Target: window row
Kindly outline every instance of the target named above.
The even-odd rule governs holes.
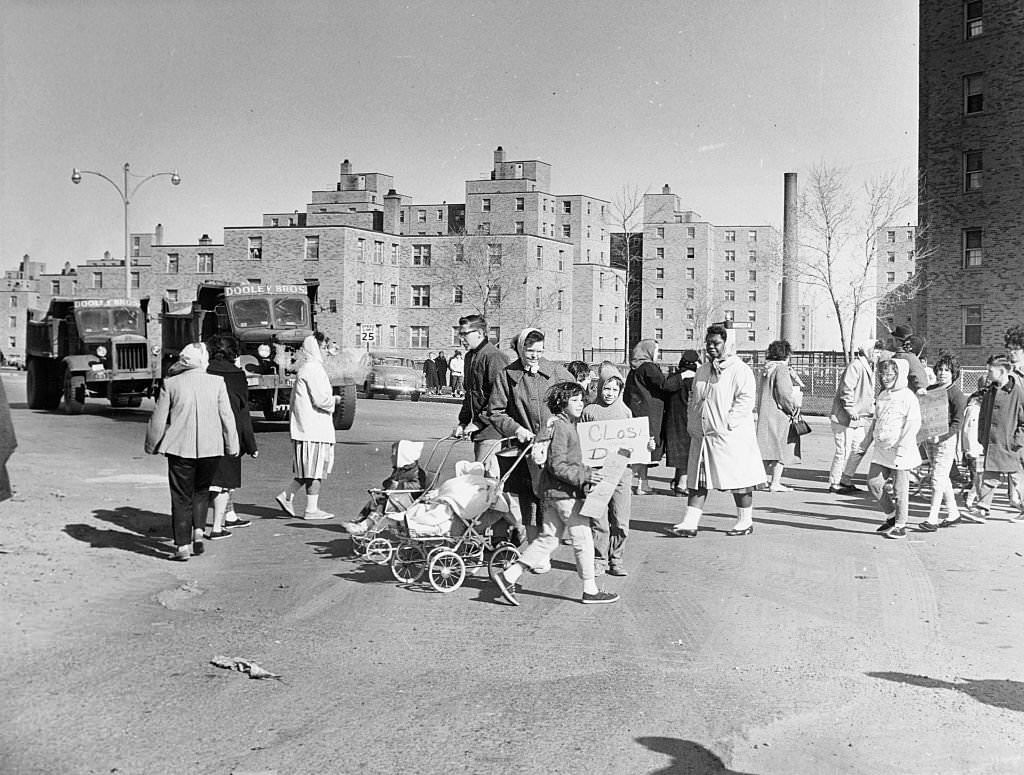
[[[687,341],[695,341],[696,330],[692,328],[684,329],[684,339]],[[664,340],[664,328],[654,328],[654,339],[660,342]],[[753,342],[757,341],[757,334],[755,329],[748,329],[746,338],[748,342]]]
[[[357,323],[354,328],[352,344],[358,347],[363,347],[363,331],[369,329],[375,331],[375,341],[384,346],[395,348],[402,346],[426,349],[433,346],[462,348],[462,342],[458,332],[460,326],[451,326],[448,343],[438,342],[431,344],[431,327],[424,325],[413,325],[406,327],[394,325],[388,325],[386,333],[382,324],[367,325],[362,323]],[[501,327],[493,326],[488,328],[488,339],[497,346],[501,346]],[[557,350],[564,350],[565,333],[563,329],[556,329],[552,341]],[[385,342],[385,332],[387,337]]]
[[[382,306],[399,306],[399,285],[374,282],[368,285],[365,281],[356,281],[355,286],[355,303]],[[534,296],[534,308],[539,309],[554,309],[561,312],[565,307],[565,290],[558,290],[552,293],[541,286],[536,286]],[[431,284],[416,284],[410,286],[409,306],[415,308],[428,308],[432,306]],[[501,306],[503,295],[501,284],[487,285],[484,298],[473,300],[485,303],[487,307],[496,308]],[[455,305],[465,304],[469,296],[464,285],[456,285],[451,288],[450,304]],[[616,322],[618,319],[618,308],[616,308]]]
[[[214,272],[214,253],[197,253],[194,269],[193,271],[197,273],[209,274]],[[181,272],[180,258],[180,254],[176,253],[168,253],[166,256],[166,271],[170,274],[175,274]]]

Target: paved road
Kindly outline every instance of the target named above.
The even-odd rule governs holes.
[[[246,487],[237,502],[256,522],[185,565],[166,562],[168,500],[162,459],[141,454],[144,409],[117,413],[94,406],[79,418],[26,410],[22,375],[4,374],[21,444],[10,466],[19,494],[0,508],[0,652],[6,656],[0,712],[0,773],[66,773],[637,773],[1024,773],[1024,645],[1024,526],[998,521],[890,542],[874,536],[876,515],[864,499],[827,496],[822,479],[829,447],[825,426],[817,422],[792,494],[757,494],[755,535],[729,539],[729,498],[715,494],[698,540],[668,538],[663,529],[679,518],[683,501],[663,496],[635,498],[628,578],[604,580],[624,598],[616,607],[581,607],[569,549],[560,548],[552,574],[528,577],[520,609],[503,606],[486,580],[473,579],[448,596],[395,584],[387,569],[352,561],[340,525],[281,518],[271,500],[287,477],[287,430],[283,424],[260,425],[261,458],[245,463]],[[339,435],[338,468],[324,489],[323,506],[343,516],[357,511],[366,489],[387,474],[390,440],[437,437],[449,429],[455,409],[447,403],[360,401],[355,428]],[[208,664],[218,654],[250,658],[284,679],[258,682]]]

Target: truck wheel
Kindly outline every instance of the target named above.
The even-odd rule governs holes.
[[[420,401],[421,394],[417,392],[416,393],[412,393],[410,397],[411,401],[416,402]]]
[[[65,412],[69,414],[81,414],[85,408],[86,392],[85,377],[80,374],[75,374],[66,370],[64,381],[64,404]]]
[[[47,374],[45,366],[41,361],[33,360],[27,364],[26,386],[27,400],[28,408],[34,410],[50,408],[45,406],[45,386]]]
[[[337,430],[346,430],[350,429],[354,421],[356,406],[356,385],[343,385],[336,389],[338,394],[341,396],[341,401],[336,405],[333,416],[334,428]]]

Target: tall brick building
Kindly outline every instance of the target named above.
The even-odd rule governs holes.
[[[915,324],[931,343],[940,343],[970,364],[980,364],[992,352],[1001,349],[1004,330],[1012,324],[1024,322],[1024,156],[1021,152],[1024,123],[1024,8],[1018,0],[922,0],[920,7],[920,117],[919,142],[921,246],[928,258],[921,266],[924,288],[915,309]]]
[[[885,226],[877,231],[875,252],[878,299],[876,306],[876,336],[885,341],[896,326],[914,323],[917,288],[919,281],[916,248],[916,228],[912,223],[905,226]]]

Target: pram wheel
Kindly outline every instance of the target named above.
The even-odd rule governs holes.
[[[520,553],[517,547],[509,543],[500,543],[491,556],[488,565],[489,572],[492,576],[503,571],[516,562],[520,558]]]
[[[378,537],[369,541],[363,549],[365,559],[373,563],[381,565],[388,564],[392,557],[394,548],[388,539]]]
[[[417,544],[400,544],[394,552],[391,559],[391,571],[396,580],[406,583],[414,583],[420,579],[426,570],[426,557],[423,551]]]
[[[466,567],[462,558],[455,552],[448,548],[432,553],[427,572],[428,581],[431,587],[437,591],[443,593],[452,591],[459,588],[465,579]]]

